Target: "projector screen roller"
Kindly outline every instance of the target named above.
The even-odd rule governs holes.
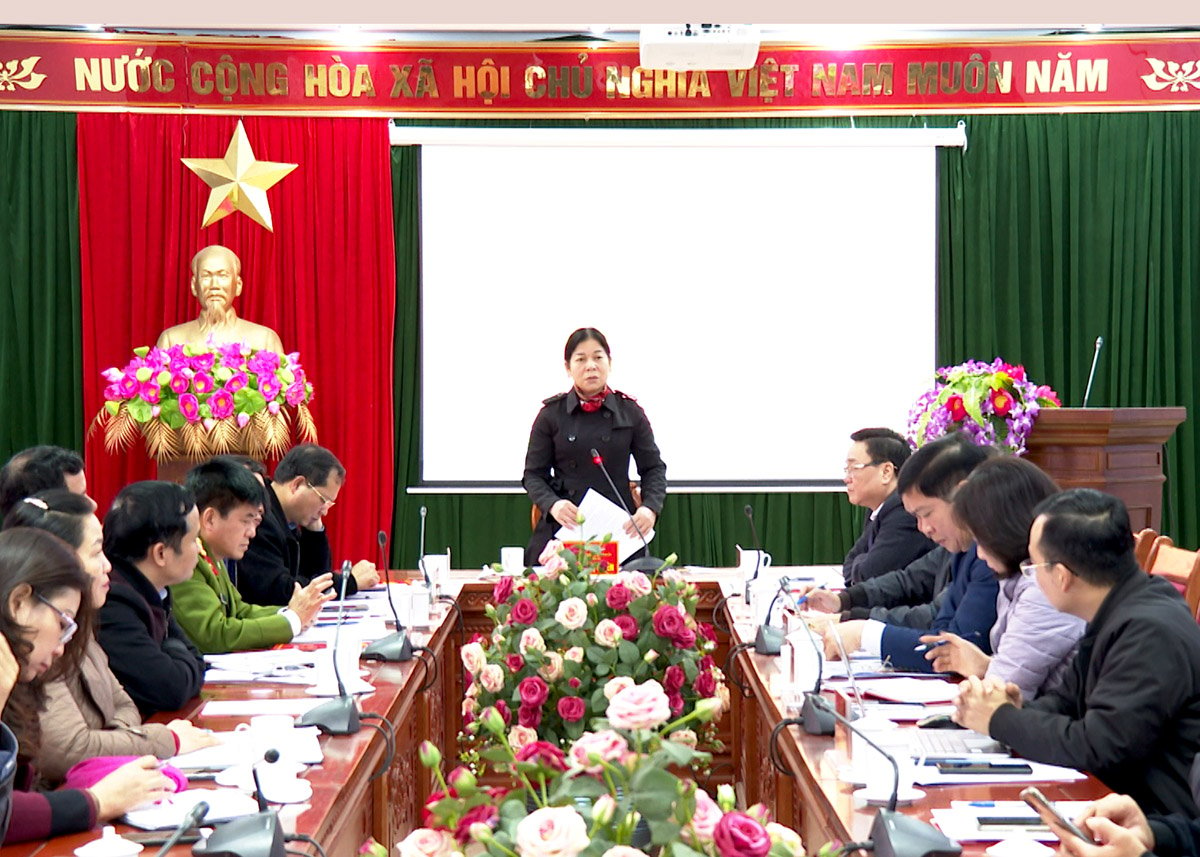
[[[422,481],[426,486],[495,487],[520,483],[530,428],[544,398],[569,388],[562,352],[567,336],[578,327],[597,327],[607,335],[612,351],[611,386],[638,398],[653,426],[673,490],[751,487],[840,488],[849,433],[864,426],[887,426],[903,431],[910,405],[932,381],[935,350],[935,148],[438,146],[426,145],[421,152],[421,285]]]

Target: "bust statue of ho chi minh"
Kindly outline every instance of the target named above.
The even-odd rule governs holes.
[[[232,250],[220,245],[211,245],[199,251],[193,258],[191,264],[191,290],[202,309],[197,319],[168,328],[161,333],[156,344],[160,348],[186,344],[206,348],[210,340],[217,343],[243,342],[255,350],[267,350],[283,353],[283,345],[277,333],[270,328],[239,318],[233,307],[233,300],[242,293],[243,283],[240,273],[240,260]]]

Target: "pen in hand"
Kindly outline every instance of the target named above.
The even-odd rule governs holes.
[[[822,590],[827,588],[825,584],[820,584],[813,589],[796,599],[795,606],[798,608],[802,607],[808,600],[811,593],[817,591]]]

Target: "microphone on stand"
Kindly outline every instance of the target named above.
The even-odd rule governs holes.
[[[769,622],[775,605],[778,601],[779,595],[786,591],[786,587],[790,582],[790,578],[782,577],[770,603],[764,621],[757,628],[754,647],[757,654],[775,656],[780,654],[784,636],[782,628],[772,627]]]
[[[366,647],[361,655],[361,659],[390,662],[403,662],[413,658],[411,644],[404,625],[400,622],[391,591],[389,564],[386,551],[387,533],[380,529],[378,536],[381,564],[385,582],[387,598],[395,623],[395,631]]]
[[[647,573],[656,573],[664,564],[663,560],[651,556],[648,542],[625,502],[622,493],[618,491],[605,466],[602,457],[596,449],[589,450],[593,463],[598,466],[608,484],[616,497],[618,502],[632,524],[643,545],[645,553],[643,557],[621,564],[622,570],[639,571]]]
[[[354,697],[347,694],[338,665],[338,645],[345,616],[344,606],[350,561],[344,562],[338,614],[331,649],[331,659],[339,696],[311,709],[298,720],[299,726],[317,726],[322,733],[336,735],[350,735],[359,732],[361,727],[359,714]]]
[[[255,797],[260,812],[266,812],[268,809],[268,803],[263,792],[259,776],[258,769],[261,760],[271,764],[277,762],[280,757],[278,750],[274,749],[268,749],[264,754],[263,759],[254,763],[251,767],[251,772],[253,781],[255,788]]]
[[[208,803],[201,800],[191,808],[174,831],[170,835],[157,853],[156,857],[164,857],[179,841],[189,830],[198,826],[211,808]]]
[[[1104,343],[1103,336],[1098,336],[1095,341],[1094,354],[1087,382],[1083,399],[1082,407],[1086,408],[1088,403],[1092,386],[1097,368],[1099,356]]]
[[[426,526],[427,508],[422,504],[420,511],[419,547],[418,564],[418,568],[422,573],[425,585],[432,595],[433,587],[425,563]]]
[[[878,857],[958,857],[963,849],[932,826],[896,810],[899,788],[899,766],[894,756],[884,750],[865,733],[836,711],[829,701],[817,694],[807,694],[806,699],[812,699],[813,705],[844,726],[889,761],[893,769],[893,787],[886,808],[879,810],[870,830],[870,848],[865,847],[861,850],[870,850]]]
[[[746,581],[744,595],[744,601],[746,605],[750,605],[750,599],[751,585],[758,577],[762,555],[762,546],[756,530],[753,514],[753,509],[751,504],[746,504],[743,511],[749,522],[753,540],[754,548],[756,552],[755,557],[756,561],[753,576]]]

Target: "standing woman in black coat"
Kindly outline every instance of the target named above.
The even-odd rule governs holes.
[[[646,415],[633,398],[607,386],[612,356],[605,335],[593,328],[581,328],[569,335],[564,351],[565,366],[572,388],[545,400],[532,428],[525,463],[523,487],[543,514],[526,548],[526,564],[536,564],[542,551],[560,526],[577,526],[578,503],[590,487],[620,506],[621,500],[631,509],[638,528],[644,533],[654,526],[666,496],[666,471]],[[636,464],[641,483],[641,504],[635,511],[627,476],[631,456]],[[621,496],[618,500],[591,454],[592,448],[598,451]],[[637,537],[633,522],[625,522],[626,534]]]

